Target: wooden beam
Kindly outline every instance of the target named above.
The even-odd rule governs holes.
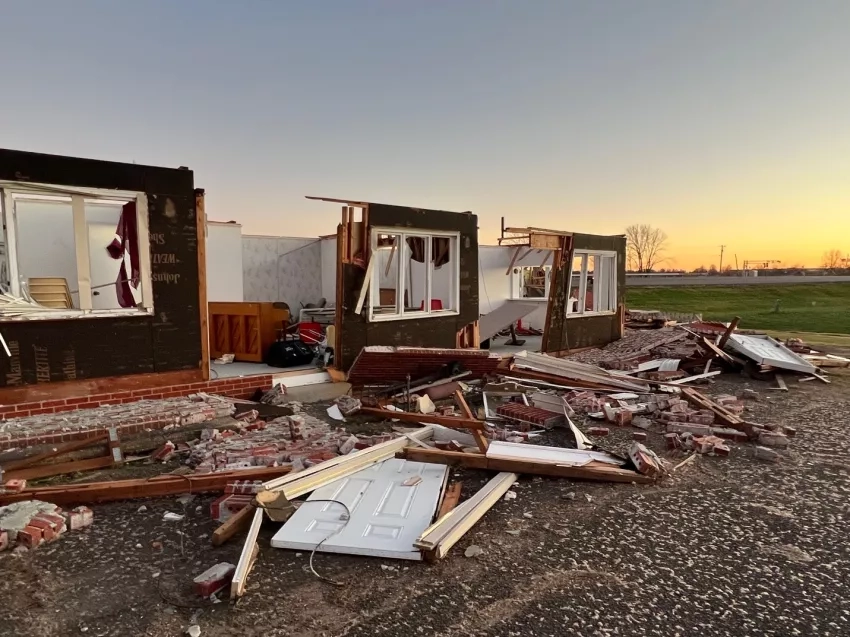
[[[581,480],[626,483],[653,483],[654,479],[634,471],[613,466],[609,464],[594,461],[582,466],[572,466],[504,459],[488,458],[482,454],[436,450],[427,450],[419,448],[408,447],[397,455],[415,462],[426,462],[501,472],[508,472],[576,479]]]
[[[455,391],[455,399],[464,415],[465,418],[472,420],[477,420],[466,402],[460,389]],[[472,434],[480,451],[486,454],[488,447],[488,442],[480,430],[476,429],[472,430]]]
[[[736,316],[732,320],[724,333],[717,344],[717,347],[722,350],[733,333],[736,329],[741,319],[740,317]]]
[[[775,379],[780,390],[785,392],[789,391],[789,390],[783,376],[777,372],[775,375]]]
[[[5,472],[9,472],[31,466],[35,464],[54,457],[96,445],[105,445],[108,439],[105,433],[99,433],[99,434],[88,438],[58,445],[48,451],[30,456],[17,460],[0,464]]]
[[[447,487],[437,515],[435,520],[439,520],[458,505],[461,496],[462,488],[462,482],[452,482]]]
[[[185,493],[219,492],[224,490],[228,483],[235,480],[266,480],[286,474],[290,471],[290,467],[265,467],[261,468],[205,474],[179,476],[167,474],[148,479],[138,479],[85,483],[32,488],[13,494],[0,495],[0,505],[24,500],[37,499],[60,505],[98,503],[140,498],[160,497]]]
[[[57,463],[30,466],[4,472],[3,480],[9,480],[16,479],[31,480],[99,469],[111,467],[114,463],[111,453],[110,455],[93,458]]]
[[[560,248],[561,242],[564,235],[555,235],[536,233],[531,233],[529,239],[529,246],[534,249],[539,249],[556,250]]]
[[[474,419],[445,416],[437,416],[430,414],[423,414],[410,412],[386,410],[380,408],[362,407],[359,413],[372,415],[387,419],[395,419],[408,422],[424,423],[429,424],[438,424],[447,427],[459,429],[485,430],[485,423]]]
[[[207,287],[206,252],[206,230],[205,197],[203,189],[196,189],[195,194],[195,200],[197,235],[198,280],[200,321],[201,349],[201,359],[199,364],[203,382],[210,379],[210,349],[209,316]]]
[[[220,546],[242,531],[250,527],[254,514],[255,506],[249,505],[233,515],[213,532],[211,541],[214,546]]]

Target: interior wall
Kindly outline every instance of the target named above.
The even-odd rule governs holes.
[[[241,225],[232,223],[214,223],[207,223],[206,252],[207,284],[207,302],[240,302],[244,300],[243,287],[243,256],[242,233]]]
[[[512,298],[512,276],[505,273],[517,248],[508,246],[479,246],[479,271],[480,313],[483,315],[495,310]],[[541,307],[522,319],[523,325],[541,330],[545,327],[547,299],[527,299],[523,300],[539,303]],[[534,250],[526,256],[527,248],[522,248],[519,259],[514,263],[514,267],[539,267],[550,252]],[[548,266],[552,264],[551,255],[547,262]]]
[[[327,299],[328,306],[334,305],[336,296],[337,256],[337,238],[334,236],[321,239],[320,253],[321,269],[321,293],[323,297]]]
[[[70,202],[51,203],[23,200],[16,201],[17,241],[19,274],[25,280],[34,277],[57,277],[66,279],[75,308],[80,308],[78,277],[72,207]],[[93,205],[87,202],[85,211],[89,238],[101,238],[102,246],[88,244],[90,255],[107,256],[107,247],[114,238],[122,206],[114,205]],[[107,258],[90,258],[90,272],[93,289],[93,305],[94,309],[118,308],[116,288],[98,286],[116,280],[120,262]],[[102,255],[96,252],[102,250]]]
[[[315,238],[275,237],[244,235],[242,242],[244,300],[256,302],[286,302],[294,314],[308,303],[318,304],[323,296],[327,303],[332,303],[334,296],[323,295],[322,253],[322,240]]]

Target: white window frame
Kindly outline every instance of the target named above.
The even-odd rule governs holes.
[[[77,271],[77,288],[80,308],[50,310],[20,317],[0,317],[0,321],[35,320],[54,320],[63,318],[100,317],[120,315],[152,315],[154,311],[148,217],[148,204],[146,194],[137,192],[90,188],[76,188],[47,184],[0,181],[0,220],[5,228],[4,237],[11,295],[23,298],[17,255],[18,246],[16,201],[56,203],[70,203],[72,210]],[[92,309],[91,278],[91,269],[85,208],[86,203],[123,205],[134,201],[136,205],[138,246],[140,259],[141,307],[98,310]]]
[[[570,269],[568,283],[568,296],[566,308],[566,318],[612,315],[617,313],[618,274],[618,256],[616,251],[582,250],[574,250],[570,262]],[[573,269],[575,258],[581,258],[581,268],[579,274],[579,285],[578,308],[576,312],[571,312],[570,294],[572,290],[573,277],[576,273]],[[585,310],[589,261],[591,257],[596,257],[594,276],[593,310]],[[607,310],[599,310],[601,299],[607,297],[608,305],[613,309]],[[602,264],[607,264],[603,269]],[[610,266],[610,272],[607,271]]]
[[[550,265],[538,266],[529,266],[513,266],[511,274],[511,299],[532,302],[548,302],[552,278],[552,269]],[[526,297],[522,296],[523,283],[522,272],[525,269],[542,269],[546,272],[544,290],[544,295],[541,297]]]
[[[374,309],[380,298],[380,268],[373,266],[368,295],[368,322],[392,321],[458,315],[460,299],[460,272],[459,267],[460,233],[424,230],[409,230],[401,228],[372,228],[370,242],[372,259],[375,259],[378,252],[378,235],[393,235],[398,237],[397,256],[395,260],[396,276],[396,307],[394,313],[374,313]],[[409,259],[401,258],[407,237],[420,237],[425,239],[425,297],[422,310],[409,311],[404,308],[404,296]],[[441,267],[450,267],[453,279],[451,294],[452,298],[452,309],[431,310],[433,265],[431,261],[431,237],[452,239],[449,262]]]

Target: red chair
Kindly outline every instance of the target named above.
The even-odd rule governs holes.
[[[443,309],[442,301],[439,299],[432,299],[430,303],[431,311],[438,311]],[[422,311],[424,310],[424,299],[420,305],[419,310]]]

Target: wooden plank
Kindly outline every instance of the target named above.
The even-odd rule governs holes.
[[[392,411],[379,408],[363,407],[359,413],[372,415],[388,419],[395,419],[403,421],[430,424],[437,424],[452,428],[462,428],[476,430],[485,430],[485,423],[474,419],[445,416],[437,416],[430,414],[424,414],[400,411]]]
[[[363,283],[361,287],[355,309],[355,314],[359,315],[362,311],[366,298],[367,294],[372,282],[372,277],[376,259],[370,259],[366,271]]]
[[[458,505],[462,491],[462,482],[452,482],[447,487],[443,499],[435,520],[439,520],[445,516],[448,512],[452,510]]]
[[[248,505],[233,515],[213,532],[211,541],[214,546],[219,546],[230,540],[233,536],[250,527],[254,514],[255,507],[252,505]]]
[[[602,463],[592,463],[579,467],[504,459],[488,458],[481,454],[424,449],[408,447],[397,455],[411,461],[436,463],[475,469],[549,476],[582,480],[627,483],[633,482],[642,483],[652,483],[654,479],[628,469],[623,469]]]
[[[240,556],[235,573],[231,582],[230,599],[236,599],[242,596],[245,591],[248,576],[256,560],[259,550],[257,540],[262,524],[264,516],[264,512],[260,507],[253,510],[253,515],[247,537]]]
[[[426,551],[426,560],[441,559],[495,504],[516,481],[518,476],[514,473],[501,473],[492,479],[469,499],[442,518],[439,519],[421,534],[414,543],[417,548]]]
[[[740,317],[736,316],[732,320],[724,333],[721,337],[717,344],[717,347],[722,350],[733,333],[737,327],[740,321]]]
[[[0,464],[3,468],[5,472],[9,472],[31,466],[35,464],[54,457],[96,445],[103,445],[107,444],[108,436],[103,433],[88,438],[58,445],[51,450],[14,461]]]
[[[783,376],[777,372],[775,375],[775,379],[779,389],[785,392],[789,391],[789,390]]]
[[[831,384],[831,381],[824,376],[819,374],[813,373],[812,376],[817,379],[827,384]]]
[[[210,379],[210,350],[209,311],[207,297],[206,241],[206,230],[205,197],[203,189],[195,189],[195,203],[197,238],[198,280],[201,342],[201,359],[199,363],[203,382]]]
[[[255,469],[248,469],[208,474],[178,476],[167,474],[148,479],[137,479],[88,483],[32,488],[13,494],[0,495],[0,505],[31,499],[38,499],[60,505],[98,503],[132,499],[158,497],[187,493],[222,492],[228,483],[235,480],[267,480],[289,473],[290,467],[264,467]]]
[[[562,236],[537,233],[534,232],[529,235],[529,246],[533,249],[537,249],[556,250],[560,248]]]
[[[466,402],[460,389],[455,391],[455,399],[464,415],[465,418],[473,420],[477,420]],[[476,430],[472,430],[472,434],[480,451],[486,454],[488,447],[488,442],[480,430],[474,429]]]
[[[4,472],[3,480],[21,479],[31,480],[105,468],[111,467],[115,463],[111,454],[111,455],[93,458],[57,463],[35,465]]]

